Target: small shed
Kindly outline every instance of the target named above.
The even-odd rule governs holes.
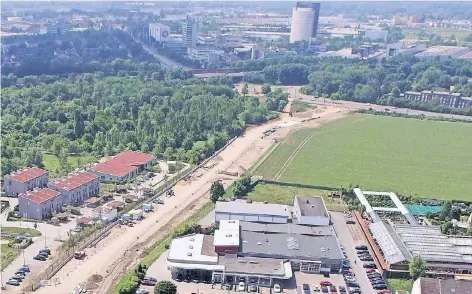
[[[90,208],[94,208],[99,206],[101,203],[101,198],[96,197],[92,197],[86,200],[86,206]]]
[[[94,224],[93,220],[87,217],[82,217],[78,219],[77,220],[77,226],[84,227],[90,226]]]
[[[123,209],[125,205],[124,202],[115,200],[116,201],[113,201],[107,204],[107,207],[114,209],[117,209],[119,211]]]

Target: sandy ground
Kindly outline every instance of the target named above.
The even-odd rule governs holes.
[[[103,280],[94,284],[96,289],[91,293],[109,293],[122,275],[130,268],[139,262],[139,256],[143,250],[187,218],[207,202],[208,192],[212,182],[218,179],[224,179],[228,185],[235,179],[218,173],[221,170],[248,169],[258,161],[261,157],[274,143],[274,137],[281,138],[287,135],[290,130],[295,128],[320,126],[324,123],[341,117],[347,113],[334,107],[324,107],[322,111],[318,110],[312,114],[322,118],[306,123],[300,123],[300,118],[292,118],[285,114],[278,119],[264,125],[249,128],[244,135],[237,139],[229,146],[215,159],[216,165],[208,164],[194,173],[189,180],[179,182],[174,188],[175,196],[171,198],[165,198],[165,204],[158,207],[153,213],[149,213],[143,221],[133,227],[116,228],[112,233],[94,248],[86,249],[87,257],[82,261],[78,262],[74,260],[61,269],[51,281],[53,285],[40,288],[36,293],[68,293],[76,286],[85,282],[92,277],[102,276]],[[287,126],[266,137],[263,136],[263,132],[268,129],[281,124]],[[295,122],[291,124],[286,122]]]

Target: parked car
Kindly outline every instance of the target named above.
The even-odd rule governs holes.
[[[48,257],[49,256],[45,253],[39,253],[38,256],[41,256],[45,258],[46,260]]]
[[[38,252],[41,253],[46,253],[47,255],[51,255],[51,250],[47,248],[46,249],[42,249]]]
[[[240,292],[244,292],[246,290],[245,283],[243,282],[239,282],[238,287],[238,291]]]
[[[331,282],[327,281],[322,281],[321,280],[320,285],[325,286],[330,286],[333,284]]]
[[[188,273],[185,277],[185,282],[187,282],[187,283],[191,281],[191,277]]]
[[[16,274],[14,275],[19,275],[23,277],[24,279],[26,277],[26,273],[22,271],[18,271],[14,273]]]
[[[375,263],[366,263],[364,264],[363,265],[364,268],[376,269],[377,267]]]
[[[359,245],[354,247],[356,248],[354,249],[359,250],[368,250],[367,246],[363,245]]]
[[[9,279],[14,279],[19,281],[20,283],[24,278],[24,277],[20,275],[14,275]]]
[[[380,285],[375,285],[372,287],[376,290],[385,290],[389,288],[385,285],[387,284],[382,284]]]
[[[9,279],[6,283],[6,284],[14,286],[19,286],[20,284],[20,282],[18,280],[14,279]]]
[[[257,285],[256,284],[252,284],[250,285],[249,286],[249,291],[252,292],[257,292]]]
[[[321,286],[321,291],[324,293],[329,293],[329,290],[327,286]]]
[[[367,257],[361,257],[360,260],[363,261],[373,261],[373,258],[369,256]]]
[[[302,287],[304,291],[310,292],[310,288],[308,284],[303,284]]]
[[[176,279],[178,282],[182,282],[183,278],[183,275],[182,274],[178,274],[176,278]]]
[[[320,286],[316,284],[314,285],[312,285],[312,291],[315,292],[320,292],[321,290]]]
[[[25,265],[24,265],[17,271],[30,272],[30,270],[29,266]]]
[[[345,277],[345,280],[349,282],[357,282],[357,279],[353,277]]]
[[[232,284],[226,284],[225,289],[229,291],[230,290],[232,290],[233,286]]]
[[[376,270],[374,269],[366,269],[366,273],[376,273]]]
[[[211,283],[211,276],[207,275],[203,278],[204,283],[209,284]]]
[[[336,286],[332,285],[330,287],[330,292],[335,293],[337,293],[337,289]]]
[[[345,284],[349,287],[352,287],[357,288],[355,287],[360,287],[360,284],[357,282],[348,282]]]
[[[276,293],[281,293],[282,290],[279,284],[274,284],[273,288],[273,292]]]
[[[142,280],[141,283],[142,285],[155,286],[156,284],[156,282],[155,281],[147,280]]]
[[[149,294],[149,291],[148,290],[143,288],[140,288],[136,290],[136,294]]]
[[[35,260],[45,261],[47,259],[41,255],[37,255],[32,258]]]
[[[355,224],[355,221],[351,220],[347,220],[346,223],[347,224]]]
[[[342,293],[346,293],[346,288],[343,286],[339,286],[339,292]]]
[[[196,275],[195,275],[192,280],[194,283],[199,283],[199,277]]]
[[[157,279],[153,277],[146,276],[142,279],[144,280],[148,280],[153,281],[157,283]]]

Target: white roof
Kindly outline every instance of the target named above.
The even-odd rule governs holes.
[[[219,227],[220,230],[229,231],[239,231],[240,225],[240,224],[239,220],[220,220]]]
[[[194,234],[196,235],[191,235],[173,239],[169,250],[168,259],[169,261],[178,262],[197,263],[216,264],[218,260],[218,256],[213,256],[203,255],[202,251],[204,235],[202,234]]]
[[[230,230],[232,231],[222,230],[216,230],[214,234],[214,246],[239,246],[240,236],[238,231]]]
[[[216,202],[216,213],[223,213],[253,215],[279,216],[286,217],[288,218],[289,216],[287,205],[272,204],[254,203],[250,203],[235,201],[230,202]]]

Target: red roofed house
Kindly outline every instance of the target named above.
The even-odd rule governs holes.
[[[46,187],[49,180],[49,176],[48,171],[35,167],[28,167],[4,176],[4,188],[6,196],[17,196],[35,188],[39,188]]]
[[[55,213],[61,211],[62,207],[62,200],[61,193],[48,188],[42,188],[27,192],[18,196],[19,208],[19,212],[21,217],[33,219],[43,219],[51,217]]]
[[[63,200],[62,199],[63,204],[80,204],[89,198],[98,195],[100,190],[100,180],[98,176],[92,173],[84,171],[73,173],[61,178],[60,179],[49,183],[48,187],[61,193]]]
[[[101,181],[114,182],[123,182],[136,176],[140,172],[156,163],[156,158],[152,155],[140,152],[132,151],[126,151],[118,154],[106,162],[98,164],[92,167],[90,171],[100,176]]]

